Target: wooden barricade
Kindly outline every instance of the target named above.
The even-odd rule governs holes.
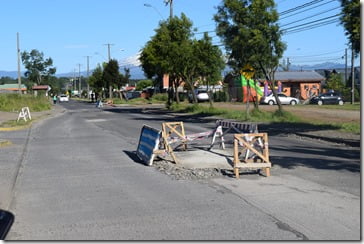
[[[178,163],[176,158],[173,152],[173,149],[171,145],[173,142],[180,141],[182,142],[183,149],[186,150],[187,148],[187,141],[183,124],[183,122],[164,122],[166,123],[162,123],[162,138],[164,147],[166,151],[173,159],[175,163]]]
[[[239,179],[239,169],[242,168],[255,169],[259,169],[263,168],[267,177],[270,176],[271,163],[269,159],[268,137],[267,133],[247,133],[243,134],[234,134],[234,172],[237,179]],[[245,156],[242,160],[240,159],[244,152]],[[240,145],[242,148],[238,149]]]

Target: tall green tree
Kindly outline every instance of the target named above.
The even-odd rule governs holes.
[[[95,92],[101,94],[102,97],[104,97],[102,93],[104,88],[106,87],[105,83],[103,79],[103,69],[102,65],[98,64],[98,65],[94,70],[89,78],[89,83],[91,88],[92,87]]]
[[[354,51],[355,55],[358,55],[360,52],[360,0],[341,0],[342,12],[343,14],[341,18],[341,22],[346,30],[345,34],[347,35],[350,42],[351,46]]]
[[[223,0],[214,17],[217,24],[217,35],[221,37],[225,46],[229,58],[228,63],[236,72],[240,72],[245,65],[249,64],[254,68],[257,74],[263,74],[269,83],[277,102],[280,112],[282,108],[274,88],[275,86],[274,74],[278,67],[280,58],[281,58],[286,47],[281,40],[282,33],[277,22],[279,17],[276,8],[274,0]]]
[[[170,87],[174,87],[174,91],[178,91],[177,89],[182,81],[186,83],[190,90],[193,91],[193,81],[199,78],[209,76],[214,79],[217,73],[221,72],[223,66],[221,65],[222,61],[220,50],[212,45],[211,40],[206,34],[200,42],[193,38],[192,23],[182,12],[181,17],[176,17],[171,18],[167,21],[161,22],[155,34],[142,50],[140,59],[144,71],[150,79],[154,76],[160,77],[164,74],[169,74],[170,80]],[[172,101],[173,96],[169,95],[169,105]],[[175,97],[177,102],[179,102],[178,92]]]
[[[200,76],[203,83],[207,85],[208,89],[210,85],[214,85],[222,79],[221,72],[224,68],[225,64],[222,53],[218,46],[212,44],[212,38],[207,34],[209,33],[204,33],[203,38],[197,41],[195,45],[195,54],[198,59],[197,63],[199,67],[198,66],[198,71]],[[211,106],[212,104],[212,94],[210,94],[209,99]]]
[[[34,49],[29,52],[25,51],[21,53],[22,62],[27,70],[24,75],[31,81],[39,85],[43,84],[47,84],[47,81],[49,81],[49,78],[56,73],[56,68],[51,66],[53,66],[53,61],[51,57],[44,59],[44,55],[43,52],[41,52],[35,49]]]
[[[109,89],[109,98],[112,99],[113,97],[113,88],[117,86],[119,82],[120,78],[119,67],[117,60],[113,59],[111,59],[107,64],[103,71],[103,79],[106,83],[106,87],[110,88]]]

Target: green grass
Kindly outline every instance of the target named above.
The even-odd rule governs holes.
[[[8,94],[0,94],[0,111],[13,112],[17,112],[21,110],[21,108],[25,107],[29,107],[30,111],[35,112],[47,110],[50,110],[52,106],[50,102],[47,97],[43,96],[34,97],[33,95]]]
[[[229,119],[233,119],[241,121],[270,122],[302,122],[299,118],[293,115],[292,113],[285,111],[280,112],[278,111],[272,113],[254,109],[250,111],[248,116],[245,111],[230,110],[212,107],[207,107],[196,104],[190,105],[181,103],[179,104],[173,103],[170,109],[177,112],[182,112],[201,115],[206,116],[220,116]]]
[[[290,112],[286,111],[281,111],[277,110],[273,112],[262,111],[254,109],[250,111],[249,116],[247,116],[246,111],[242,111],[223,109],[211,107],[203,106],[196,104],[191,105],[183,103],[178,104],[174,103],[170,108],[172,111],[179,112],[189,113],[197,115],[206,116],[217,116],[228,119],[233,119],[239,121],[259,122],[276,123],[291,123],[299,125],[300,124],[310,124],[318,127],[322,129],[327,128],[336,129],[345,132],[360,134],[360,123],[324,123],[312,122],[306,121],[296,116]]]

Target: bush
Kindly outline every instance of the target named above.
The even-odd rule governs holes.
[[[152,101],[162,102],[166,102],[168,99],[168,94],[166,93],[159,93],[152,96]]]

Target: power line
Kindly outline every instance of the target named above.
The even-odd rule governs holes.
[[[322,21],[327,20],[337,17],[341,15],[341,13],[339,14],[334,15],[327,17],[323,18],[313,21],[298,25],[284,29],[282,29],[283,32],[290,31],[290,30],[293,31],[295,30],[291,30],[299,27],[309,26],[312,26],[322,24],[317,22],[320,22],[325,23]]]
[[[280,17],[280,21],[281,20],[297,15],[301,13],[307,12],[308,11],[322,6],[328,4],[332,2],[336,1],[338,0],[331,0],[331,1],[324,3],[321,4],[307,9],[301,11],[290,15],[284,17]]]
[[[318,3],[323,1],[325,0],[316,0],[309,2],[302,5],[297,6],[293,8],[287,10],[280,13],[278,14],[280,15],[284,15],[289,13],[294,12],[300,9],[305,8],[307,7]]]
[[[303,57],[301,58],[308,57],[314,57],[330,54],[341,53],[345,51],[346,50],[342,49],[340,50],[329,52],[318,54],[308,55],[304,55],[288,56],[291,58],[299,58]]]
[[[333,10],[335,10],[341,7],[336,7],[334,8],[320,12],[315,14],[299,20],[293,21],[293,22],[282,25],[279,26],[282,27],[287,26],[289,25],[300,22],[304,20],[311,19],[309,18],[318,17],[316,16],[321,15],[329,12]]]
[[[342,57],[338,57],[334,58],[320,59],[306,60],[302,61],[291,59],[290,60],[291,63],[308,63],[323,62],[331,61],[342,60]]]
[[[300,32],[313,29],[323,26],[335,23],[340,21],[340,18],[337,18],[337,19],[326,21],[318,24],[314,24],[309,26],[298,28],[294,30],[286,31],[284,34],[284,35]]]

